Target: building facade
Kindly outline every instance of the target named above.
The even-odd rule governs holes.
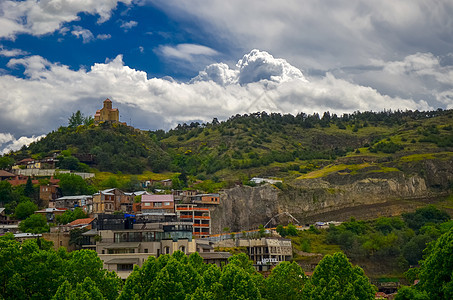
[[[112,102],[110,99],[106,99],[103,103],[103,108],[99,110],[97,110],[95,115],[94,116],[94,123],[97,124],[101,122],[119,122],[119,110],[116,108],[112,108]]]
[[[279,238],[275,237],[264,237],[259,239],[231,239],[220,241],[215,244],[216,247],[243,247],[247,249],[247,253],[249,257],[253,262],[255,268],[259,271],[268,271],[274,266],[283,261],[288,261],[292,260],[292,244],[290,239]]]
[[[188,221],[192,224],[193,228],[193,233],[194,237],[201,238],[209,237],[211,233],[211,221],[210,212],[208,208],[198,207],[194,204],[176,204],[176,213],[179,219],[183,220]]]

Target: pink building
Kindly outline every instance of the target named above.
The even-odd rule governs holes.
[[[164,213],[175,213],[174,204],[174,199],[173,195],[142,195],[141,204],[141,209],[142,213],[155,213],[159,214]]]

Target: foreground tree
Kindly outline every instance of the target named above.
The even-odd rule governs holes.
[[[183,252],[178,251],[171,255],[161,255],[159,258],[149,257],[141,268],[135,267],[133,271],[126,281],[125,285],[119,299],[132,299],[135,297],[139,299],[185,299],[186,295],[191,295],[201,283],[201,276],[191,262],[194,260],[193,256],[200,256],[196,253],[191,255],[192,258],[188,258]]]
[[[36,240],[28,240],[21,243],[14,240],[14,236],[10,234],[0,237],[0,299],[50,299],[55,295],[56,299],[116,299],[121,286],[121,279],[114,273],[103,269],[103,264],[95,252],[87,250],[76,251],[69,253],[63,248],[57,251],[43,248],[41,243]],[[100,298],[98,291],[102,294]]]
[[[424,261],[421,261],[421,265],[419,275],[420,282],[416,285],[416,289],[427,293],[430,299],[453,299],[453,229],[451,229],[444,234],[433,244],[427,250],[428,255]]]
[[[272,269],[271,273],[267,279],[265,283],[266,289],[266,299],[302,299],[302,292],[305,282],[308,280],[303,271],[301,267],[295,262],[282,262]]]
[[[304,295],[306,299],[318,300],[349,300],[354,299],[356,300],[375,299],[375,287],[371,284],[361,268],[357,266],[352,266],[345,254],[339,252],[332,255],[325,256],[320,262],[316,268],[311,279],[310,283],[305,286],[304,291]]]

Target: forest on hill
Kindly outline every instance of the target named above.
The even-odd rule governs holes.
[[[81,170],[92,168],[103,171],[139,174],[146,170],[155,172],[172,171],[205,178],[238,179],[240,173],[287,178],[293,178],[335,162],[338,158],[359,157],[373,157],[379,160],[392,160],[404,155],[426,153],[451,152],[453,148],[453,110],[438,110],[428,112],[408,111],[358,112],[339,116],[325,112],[322,116],[315,114],[282,115],[278,113],[259,113],[234,116],[227,120],[220,122],[216,119],[211,122],[201,124],[197,122],[181,124],[167,132],[162,130],[150,131],[139,130],[120,124],[103,123],[98,126],[80,123],[58,128],[39,141],[35,142],[8,156],[16,161],[30,156],[37,159],[57,153],[62,158],[60,162],[62,168]]]

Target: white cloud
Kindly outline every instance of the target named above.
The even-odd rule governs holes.
[[[18,49],[4,49],[4,48],[1,44],[0,47],[0,56],[8,57],[12,57],[19,56],[28,55],[28,52]]]
[[[162,46],[158,47],[157,52],[161,53],[164,56],[168,58],[174,58],[184,60],[191,61],[195,59],[195,57],[202,56],[213,56],[219,53],[215,50],[205,46],[194,44],[180,44],[174,47],[170,46]]]
[[[73,26],[73,31],[72,29],[71,33],[78,38],[82,37],[83,43],[88,43],[97,39],[98,40],[106,40],[111,38],[111,34],[99,34],[95,37],[91,31],[80,26]]]
[[[176,20],[189,20],[196,23],[202,30],[203,34],[229,50],[239,54],[254,48],[265,49],[274,54],[285,58],[298,68],[325,70],[353,65],[368,65],[371,59],[400,60],[410,54],[418,52],[429,52],[443,55],[453,49],[452,26],[453,1],[449,0],[432,1],[428,5],[425,0],[375,1],[309,1],[289,0],[283,1],[263,0],[248,0],[213,1],[195,0],[188,1],[168,0],[152,0],[153,5],[157,5]]]
[[[44,137],[46,136],[44,135],[36,136],[29,137],[23,136],[18,139],[16,139],[10,134],[0,133],[0,146],[2,146],[2,149],[0,149],[0,155],[6,154],[10,152],[11,151],[16,151],[21,149],[24,145],[28,145],[33,142],[39,140]],[[2,139],[2,137],[6,137],[8,139]],[[2,145],[6,143],[6,144],[7,145],[3,146]]]
[[[274,58],[268,53],[255,50],[240,59],[235,68],[230,69],[227,65],[220,63],[209,66],[190,82],[182,83],[163,78],[149,78],[147,73],[125,66],[121,55],[104,63],[96,63],[90,69],[71,70],[67,66],[50,62],[39,56],[11,59],[8,68],[23,66],[26,78],[19,78],[8,75],[0,76],[0,108],[0,128],[17,136],[40,135],[67,123],[67,119],[73,112],[80,110],[86,115],[94,114],[105,98],[109,97],[120,110],[120,118],[129,123],[132,118],[133,126],[144,129],[168,129],[178,123],[196,120],[209,121],[214,117],[225,119],[232,115],[266,110],[267,111],[296,114],[302,111],[308,113],[328,111],[338,113],[369,110],[378,111],[385,109],[413,109],[426,110],[431,108],[425,101],[384,95],[372,88],[358,85],[336,77],[332,74],[319,78],[305,78],[301,72],[282,59]],[[448,95],[438,95],[447,99]]]
[[[102,40],[106,40],[111,38],[111,35],[109,34],[98,34],[96,37],[96,39]]]
[[[87,43],[93,40],[94,38],[94,36],[90,30],[82,28],[83,27],[78,26],[74,26],[74,29],[70,32],[78,38],[80,37],[83,39],[83,43]]]
[[[242,57],[236,65],[236,69],[230,69],[225,63],[217,63],[209,65],[194,78],[193,77],[192,82],[201,81],[213,81],[223,86],[238,83],[242,85],[250,83],[257,82],[264,80],[279,83],[296,79],[306,81],[306,80],[301,71],[288,63],[285,59],[277,59],[267,52],[255,49]]]
[[[0,133],[0,146],[6,143],[11,142],[11,141],[15,139],[14,138],[12,134],[8,133]]]
[[[120,26],[123,30],[127,32],[128,31],[132,28],[137,26],[138,24],[138,22],[132,20],[127,22],[123,21],[122,20],[122,24]]]
[[[0,37],[14,39],[17,34],[24,33],[30,34],[38,36],[53,32],[59,29],[65,23],[71,22],[79,19],[78,14],[82,12],[99,16],[98,23],[106,22],[110,17],[111,11],[115,9],[118,3],[131,4],[133,0],[86,0],[82,1],[78,0],[44,0],[38,1],[34,0],[16,1],[11,1],[7,0],[0,2]]]

